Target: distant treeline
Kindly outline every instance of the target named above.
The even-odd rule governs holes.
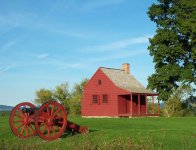
[[[1,117],[5,116],[9,116],[11,111],[0,111],[0,116],[3,116]]]

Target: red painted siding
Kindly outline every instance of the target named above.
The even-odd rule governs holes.
[[[82,107],[81,112],[82,110],[82,116],[118,116],[121,114],[131,114],[131,105],[132,107],[132,115],[139,115],[146,114],[146,107],[145,94],[133,93],[129,92],[118,87],[114,85],[114,84],[104,73],[100,68],[96,72],[84,88],[84,92],[82,100]],[[93,103],[92,104],[93,95],[97,95],[98,96],[98,103]],[[108,103],[103,103],[103,95],[107,95],[108,97]],[[131,103],[131,94],[132,96],[132,106]],[[139,104],[139,98],[140,100],[140,107]],[[97,101],[97,99],[96,98],[95,102]]]
[[[115,86],[111,80],[105,75],[101,69],[98,69],[97,71],[89,81],[85,87],[84,88],[84,92],[82,102],[82,116],[118,116],[118,95],[129,94],[131,94],[130,93]],[[99,95],[99,103],[97,104],[92,104],[92,95]],[[108,96],[108,102],[107,104],[103,104],[102,102],[103,94],[107,94]],[[101,84],[99,84],[100,82],[101,79]]]

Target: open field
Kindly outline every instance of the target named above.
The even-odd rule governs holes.
[[[65,134],[59,139],[55,141],[50,142],[46,142],[41,139],[37,136],[32,137],[24,140],[18,138],[13,135],[9,126],[9,116],[0,116],[0,149],[49,149],[53,150],[56,149],[73,149],[108,149],[147,149],[151,150],[156,149],[174,150],[187,149],[196,149],[196,117],[172,118],[135,118],[131,119],[125,118],[119,118],[89,119],[77,117],[70,117],[69,119],[72,121],[82,125],[86,125],[90,127],[91,132],[84,135],[77,134],[73,136]]]

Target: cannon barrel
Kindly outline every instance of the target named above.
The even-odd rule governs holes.
[[[84,133],[88,132],[88,127],[86,126],[81,126],[70,121],[68,121],[66,130],[68,130],[72,132],[72,133],[76,132],[80,133]]]
[[[25,113],[34,114],[36,109],[37,108],[30,108],[22,107],[21,109],[23,113]]]
[[[50,101],[45,103],[39,108],[38,108],[34,105],[28,102],[24,102],[17,105],[13,108],[11,112],[9,121],[12,132],[17,136],[21,138],[26,138],[35,135],[36,133],[43,139],[47,141],[55,140],[56,139],[60,137],[63,133],[67,131],[71,131],[73,133],[77,132],[78,133],[84,133],[88,132],[88,127],[82,126],[79,125],[74,123],[67,120],[67,113],[63,106],[59,103],[55,101]]]

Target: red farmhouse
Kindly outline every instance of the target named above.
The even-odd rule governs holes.
[[[84,91],[82,101],[82,116],[85,117],[122,117],[145,116],[158,116],[160,111],[159,106],[156,115],[154,112],[154,96],[159,96],[153,92],[146,89],[134,76],[130,74],[129,64],[122,64],[122,69],[117,69],[101,67],[99,68],[84,88]],[[148,107],[148,103],[147,99],[148,95],[152,100],[151,105],[151,112],[149,115]]]

